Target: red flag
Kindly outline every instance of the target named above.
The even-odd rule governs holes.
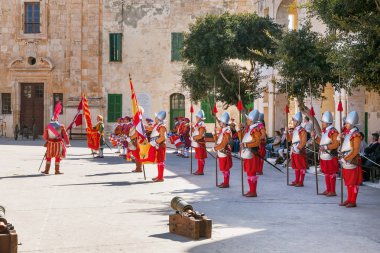
[[[218,112],[216,104],[214,104],[213,113],[216,114]]]
[[[289,107],[290,106],[286,105],[285,110],[286,113],[288,114],[290,112]]]
[[[311,107],[310,110],[309,114],[312,118],[313,116],[314,118],[315,114],[313,107]]]
[[[78,112],[79,111],[83,109],[83,100],[81,100],[77,108]]]
[[[194,113],[194,109],[192,104],[191,103],[190,112],[190,113]]]
[[[82,114],[79,114],[75,120],[75,125],[78,126],[82,125]]]
[[[337,111],[343,111],[343,106],[341,101],[339,101],[337,109]]]
[[[84,117],[86,121],[87,126],[86,130],[87,134],[87,142],[88,148],[96,150],[98,150],[100,146],[100,136],[97,130],[94,130],[93,127],[91,119],[91,115],[89,106],[88,101],[85,95],[83,94],[82,98],[83,104],[83,109]]]
[[[239,100],[238,103],[237,107],[239,111],[242,111],[243,109],[244,108],[241,100]]]

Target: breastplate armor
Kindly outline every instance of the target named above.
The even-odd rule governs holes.
[[[247,148],[243,147],[241,153],[241,158],[246,159],[252,159],[253,155],[251,148]],[[242,140],[242,143],[247,143],[252,142],[252,139],[251,132],[254,126],[253,125],[249,127],[248,132],[246,132]]]
[[[53,127],[60,135],[61,129],[61,125],[59,123],[55,122],[51,123],[48,125],[53,126]],[[48,138],[52,140],[56,140],[60,138],[54,134],[49,128],[48,130]]]

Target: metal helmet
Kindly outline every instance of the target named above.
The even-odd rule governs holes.
[[[264,113],[260,113],[258,119],[259,122],[263,123],[264,121]]]
[[[321,121],[325,123],[332,124],[333,122],[333,117],[331,112],[327,111],[325,111],[322,116],[322,117]]]
[[[247,116],[246,114],[246,118],[247,118],[252,122],[256,122],[258,120],[259,116],[259,114],[260,114],[258,110],[252,110]]]
[[[348,115],[347,115],[345,123],[347,123],[351,125],[357,125],[359,121],[359,117],[357,112],[355,111],[350,112]]]
[[[228,125],[230,121],[230,116],[228,112],[224,112],[220,118],[219,117],[219,121],[225,124],[226,125]]]
[[[159,112],[155,114],[156,118],[160,121],[161,121],[161,122],[165,120],[166,116],[166,112],[164,111],[159,111]]]
[[[204,114],[205,115],[203,110],[200,110],[200,112],[199,110],[195,116],[203,120],[205,120]]]
[[[297,112],[292,118],[294,120],[298,122],[299,125],[302,121],[302,113],[301,112]]]

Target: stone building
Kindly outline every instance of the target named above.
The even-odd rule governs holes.
[[[174,116],[183,115],[189,116],[190,105],[187,93],[180,86],[180,72],[183,65],[179,52],[182,47],[183,34],[199,15],[225,13],[256,12],[260,15],[270,16],[277,22],[291,29],[296,29],[305,21],[306,11],[299,7],[306,0],[238,0],[77,0],[0,0],[0,123],[7,136],[12,136],[16,124],[36,129],[40,134],[43,127],[50,119],[55,102],[61,100],[63,104],[62,122],[68,126],[77,112],[77,106],[82,93],[86,93],[89,101],[93,120],[97,114],[105,115],[106,131],[111,131],[117,118],[131,113],[129,74],[131,74],[139,102],[145,109],[145,115],[152,118],[157,110],[167,110],[169,122]],[[265,113],[269,136],[285,125],[285,117],[283,112],[285,104],[285,95],[277,93],[270,79],[278,77],[274,69],[264,69],[263,74],[268,77],[261,82],[266,89],[261,98],[255,101],[254,107]],[[343,102],[347,101],[348,110],[356,109],[360,112],[361,128],[369,133],[375,132],[379,121],[379,95],[360,90],[347,97],[343,91]],[[334,92],[331,87],[326,89],[327,100],[313,102],[318,116],[326,109],[334,111],[339,93]],[[316,20],[312,20],[313,29],[323,33],[325,27]],[[202,108],[209,114],[210,105],[204,102],[195,106],[195,110]],[[233,117],[237,118],[237,111],[234,106],[229,109]],[[298,109],[294,100],[291,104],[292,113]],[[84,131],[83,125],[73,131]],[[207,130],[212,131],[212,123]]]
[[[344,90],[338,91],[334,91],[334,89],[328,84],[323,94],[324,100],[313,100],[313,106],[316,113],[316,117],[319,121],[323,112],[328,110],[335,114],[335,125],[339,130],[339,114],[336,114],[336,110],[340,96],[342,101],[344,109],[343,116],[348,112],[354,110],[358,111],[360,120],[359,129],[365,133],[366,137],[372,133],[380,131],[379,125],[380,121],[380,102],[379,104],[380,97],[377,93],[365,91],[365,89],[361,89],[353,90],[351,96]],[[286,117],[284,111],[286,100],[285,94],[276,94],[276,88],[271,81],[272,78],[278,78],[276,70],[270,68],[263,70],[263,75],[268,77],[262,81],[261,85],[266,88],[266,92],[262,93],[262,98],[256,100],[254,105],[256,109],[264,112],[267,125],[268,135],[272,136],[275,131],[286,125]],[[310,0],[258,0],[256,8],[258,15],[271,17],[277,23],[284,25],[285,29],[298,29],[308,19],[306,9],[301,7]],[[312,17],[311,21],[313,30],[320,33],[325,33],[326,26],[316,19]],[[297,101],[290,100],[290,113],[293,114],[298,110],[297,105]],[[307,99],[305,104],[310,105],[310,99]]]
[[[182,64],[179,52],[182,46],[183,32],[187,30],[189,23],[194,22],[195,18],[208,13],[219,14],[226,12],[254,12],[255,4],[249,0],[238,1],[226,0],[195,1],[179,0],[67,0],[0,0],[0,66],[1,120],[6,123],[6,136],[12,136],[16,124],[32,129],[33,125],[40,134],[44,126],[50,119],[55,102],[59,100],[63,101],[63,113],[60,120],[67,125],[72,121],[82,92],[87,94],[93,118],[99,113],[105,115],[106,129],[111,130],[117,118],[131,113],[129,74],[132,75],[139,102],[145,109],[146,117],[154,117],[153,113],[160,109],[168,111],[170,119],[177,115],[188,115],[190,105],[186,94],[179,85]]]
[[[82,92],[86,92],[94,114],[100,113],[105,109],[102,82],[102,50],[101,46],[102,22],[102,14],[101,1],[85,0],[0,0],[0,72],[1,116],[2,122],[6,122],[6,136],[12,136],[16,124],[32,129],[33,125],[37,132],[41,134],[44,126],[50,120],[55,102],[59,100],[63,101],[63,112],[60,119],[64,123],[69,124],[75,113]]]

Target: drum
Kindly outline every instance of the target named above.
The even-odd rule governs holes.
[[[179,148],[183,146],[184,144],[181,140],[179,136],[177,135],[173,135],[170,137],[170,141],[172,145],[173,144],[177,147],[175,148]]]

